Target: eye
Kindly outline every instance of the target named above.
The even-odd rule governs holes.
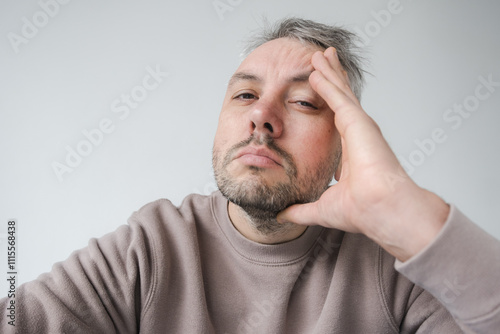
[[[247,100],[256,99],[256,96],[254,94],[248,93],[242,93],[238,95],[233,98],[236,99]]]
[[[297,103],[297,104],[303,107],[310,108],[315,110],[319,109],[317,107],[310,103],[306,101],[298,101],[294,102]]]

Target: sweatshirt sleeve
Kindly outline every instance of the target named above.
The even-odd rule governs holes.
[[[15,328],[8,324],[9,318],[2,316],[0,322],[0,333],[127,333],[136,332],[139,325],[141,311],[147,302],[147,298],[154,276],[151,271],[151,258],[144,229],[138,224],[130,221],[130,225],[125,225],[99,239],[91,239],[87,247],[73,253],[66,261],[55,264],[50,273],[44,274],[34,281],[19,286],[15,297],[16,313]],[[0,309],[5,310],[9,300],[5,298],[0,301]]]
[[[443,228],[434,241],[418,254],[405,262],[396,261],[395,268],[409,279],[429,292],[442,303],[465,332],[480,333],[496,333],[500,328],[500,242],[473,223],[452,204],[449,216]]]

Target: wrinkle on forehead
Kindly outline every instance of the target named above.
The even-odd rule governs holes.
[[[240,65],[236,72],[244,72],[253,73],[261,76],[264,74],[278,79],[284,75],[289,76],[297,76],[295,74],[310,73],[314,70],[311,63],[311,58],[314,52],[322,49],[319,47],[291,38],[280,38],[265,43],[257,48],[251,53],[247,57]]]
[[[241,81],[251,81],[259,83],[265,80],[261,77],[251,73],[241,71],[237,71],[231,78],[228,84],[228,88],[229,88]],[[286,83],[299,83],[308,82],[310,76],[313,71],[304,71],[306,72],[299,73],[291,76],[287,78]]]

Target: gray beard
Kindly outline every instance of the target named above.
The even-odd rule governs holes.
[[[277,222],[276,217],[279,212],[292,205],[312,202],[316,201],[327,188],[340,161],[341,151],[339,147],[328,161],[321,162],[314,170],[308,170],[304,172],[304,177],[300,179],[297,176],[297,167],[291,155],[276,145],[271,137],[267,136],[260,140],[255,139],[252,134],[248,139],[237,144],[230,148],[221,161],[221,153],[213,149],[213,162],[214,174],[219,190],[228,200],[240,207],[255,230],[265,235],[275,235],[284,234],[292,228],[293,224],[282,224]],[[282,159],[288,181],[277,183],[273,185],[267,185],[264,179],[260,180],[263,169],[258,167],[250,166],[250,172],[258,178],[247,182],[236,181],[230,174],[227,169],[237,151],[252,143],[259,145],[265,145]]]

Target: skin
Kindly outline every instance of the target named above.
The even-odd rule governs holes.
[[[340,140],[342,148],[341,166],[334,175],[338,183],[325,191],[319,200],[313,203],[293,205],[280,213],[277,218],[280,222],[294,225],[284,236],[265,236],[253,230],[241,208],[229,203],[229,215],[236,228],[246,237],[257,242],[274,243],[284,242],[300,236],[308,225],[318,225],[366,235],[402,262],[418,253],[434,239],[444,224],[449,212],[449,206],[438,196],[416,185],[404,171],[382,135],[378,126],[365,112],[351,90],[346,74],[339,62],[335,49],[320,50],[292,39],[282,38],[267,43],[254,50],[242,63],[235,73],[255,74],[260,80],[237,79],[230,82],[223,105],[213,148],[225,153],[232,145],[247,138],[253,131],[258,135],[270,130],[266,124],[272,124],[272,135],[278,144],[295,158],[299,178],[336,152]],[[255,176],[249,167],[253,162],[263,168],[259,180],[271,183],[286,177],[279,165],[261,164],[257,158],[231,162],[230,173],[239,180],[251,181]],[[308,80],[297,82],[290,81],[291,77],[307,75]],[[244,100],[239,94],[251,92],[255,99],[243,94]],[[311,109],[308,103],[314,105],[316,109]]]
[[[247,139],[251,134],[258,137],[268,135],[272,137],[277,145],[292,156],[297,168],[297,179],[304,179],[308,172],[317,169],[320,162],[333,156],[338,149],[340,138],[334,124],[334,115],[326,103],[312,88],[308,80],[310,73],[314,70],[311,64],[311,57],[319,48],[304,45],[295,40],[279,39],[265,44],[255,50],[242,62],[230,81],[224,100],[214,143],[214,151],[220,151],[224,157],[232,145]],[[278,164],[258,156],[246,156],[232,161],[228,168],[229,174],[239,182],[264,182],[270,185],[288,181],[282,161],[278,159]],[[229,202],[229,215],[235,227],[247,238],[262,243],[275,243],[284,242],[295,238],[302,234],[306,227],[294,224],[287,232],[274,235],[265,235],[255,230],[248,222],[248,218],[236,204]],[[260,170],[257,174],[250,166],[258,166]]]

